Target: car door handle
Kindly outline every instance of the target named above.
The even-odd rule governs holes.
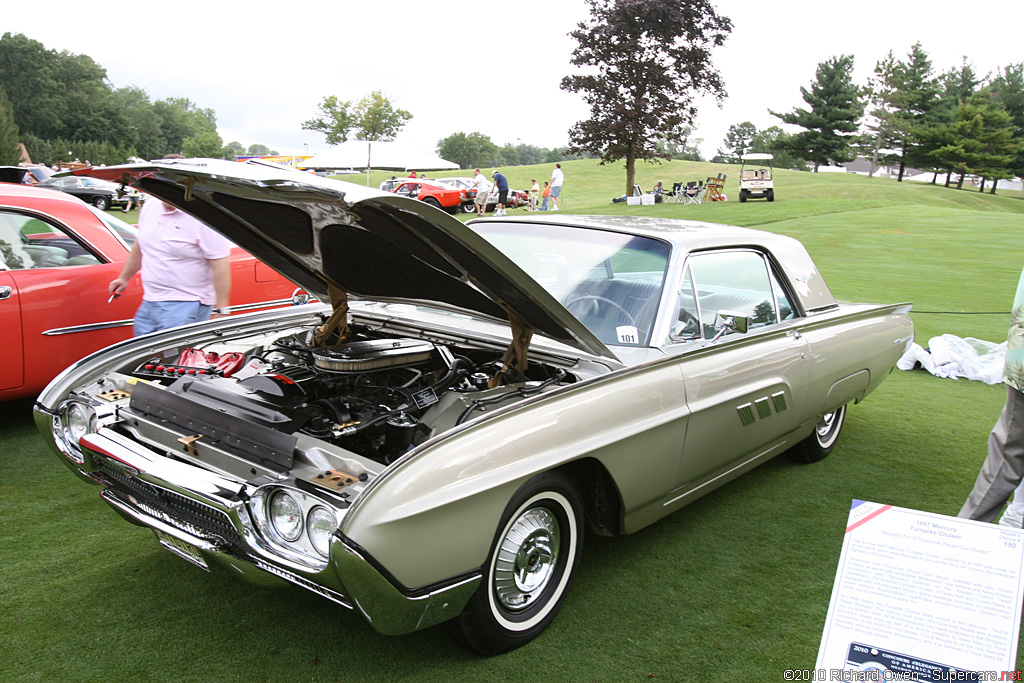
[[[786,335],[791,337],[795,339],[795,340],[799,340],[803,338],[802,334],[797,330],[791,330],[786,333]]]
[[[12,288],[8,286],[0,286],[0,300],[8,299],[12,293]]]

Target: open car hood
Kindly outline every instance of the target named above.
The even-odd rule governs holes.
[[[133,185],[203,221],[311,293],[328,302],[328,283],[360,298],[445,307],[501,321],[509,321],[509,309],[546,336],[589,353],[614,359],[615,355],[552,296],[496,248],[457,219],[418,200],[253,160],[244,163],[203,159],[169,160],[77,170],[73,173]]]

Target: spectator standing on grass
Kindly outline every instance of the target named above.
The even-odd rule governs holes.
[[[492,178],[496,186],[498,194],[497,204],[495,212],[495,216],[506,216],[505,205],[507,202],[509,187],[507,179],[498,170],[492,171]]]
[[[552,176],[550,192],[551,201],[553,205],[552,210],[556,212],[559,208],[558,201],[564,180],[564,175],[561,169],[560,163],[556,163]]]
[[[977,477],[973,490],[959,513],[959,517],[989,522],[994,520],[1010,497],[1024,479],[1024,271],[1017,287],[1011,314],[1004,368],[1004,380],[1007,391],[1006,403],[988,438],[987,457]],[[1024,514],[1023,498],[1015,497],[1015,501],[1007,510],[999,524],[1021,528],[1021,519]]]
[[[528,197],[529,197],[529,202],[528,211],[538,211],[538,201],[540,192],[540,188],[536,179],[532,179]]]
[[[484,216],[486,212],[487,200],[491,188],[491,184],[484,176],[478,167],[474,171],[473,187],[476,191],[476,195],[474,201],[477,210],[478,216]]]
[[[230,258],[231,242],[196,219],[154,197],[150,197],[143,205],[139,216],[137,236],[120,275],[109,284],[108,293],[118,297],[126,288],[131,278],[141,270],[143,290],[143,300],[134,317],[134,336],[141,335],[175,326],[208,319],[213,315],[226,314],[230,295]],[[164,158],[184,158],[180,155],[170,155]]]
[[[541,211],[549,211],[549,202],[551,190],[549,182],[545,181],[544,188],[541,193],[542,200]]]

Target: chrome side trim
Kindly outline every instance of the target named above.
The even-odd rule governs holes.
[[[258,309],[281,306],[290,306],[294,305],[291,298],[282,299],[236,305],[227,307],[227,310],[231,313],[250,311]]]
[[[133,319],[112,321],[67,327],[63,328],[56,328],[42,332],[43,336],[56,336],[81,332],[86,332],[128,326],[133,325]]]
[[[330,600],[348,609],[354,609],[350,601],[342,594],[276,566],[263,561],[257,558],[252,558],[253,564],[258,568]]]
[[[128,326],[133,325],[133,319],[113,321],[51,329],[43,332],[43,336],[55,336]],[[279,299],[227,307],[228,313],[237,313],[282,306],[293,306],[291,299]],[[0,288],[0,298],[4,298],[1,293],[4,288]]]

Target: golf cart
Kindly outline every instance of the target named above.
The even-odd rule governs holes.
[[[764,198],[770,202],[774,201],[774,194],[772,174],[772,163],[773,155],[769,153],[749,153],[741,155],[742,163],[740,177],[739,201],[744,202],[749,198]],[[747,162],[751,164],[752,169],[746,169]],[[761,164],[767,163],[766,167]]]

